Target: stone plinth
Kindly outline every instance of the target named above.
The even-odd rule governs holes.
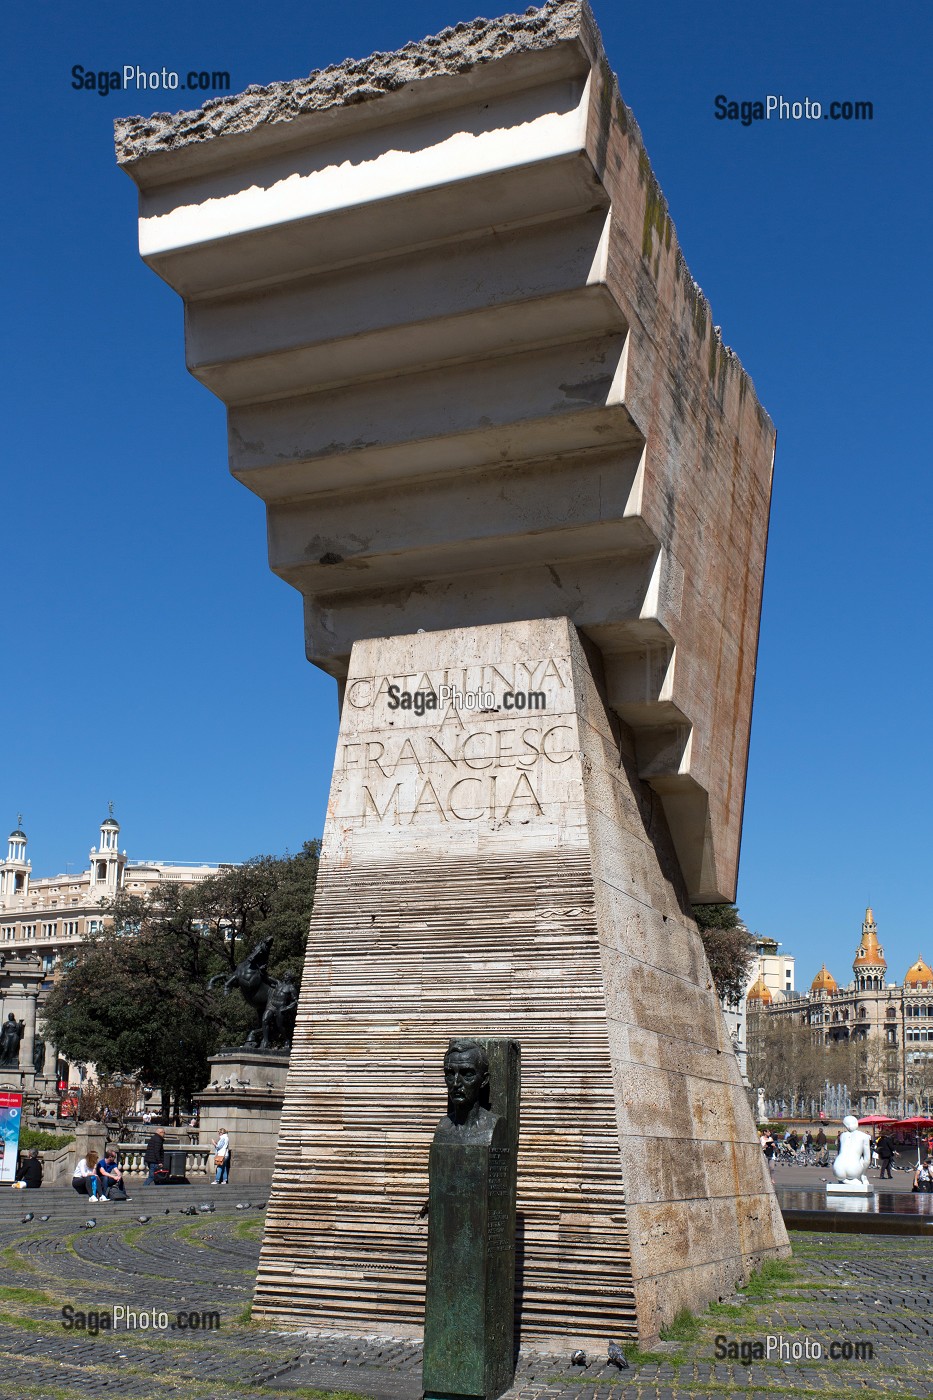
[[[231,1182],[236,1183],[265,1183],[273,1169],[289,1061],[288,1054],[252,1051],[247,1047],[221,1052],[210,1060],[212,1083],[194,1098],[199,1111],[200,1144],[208,1147],[224,1127],[229,1131],[231,1142]]]
[[[786,1251],[786,1236],[660,804],[638,778],[633,746],[616,722],[576,630],[564,619],[361,642],[353,649],[278,1151],[254,1309],[264,1321],[414,1335],[420,1329],[424,1296],[428,1149],[446,1100],[438,1069],[452,1026],[515,1039],[522,1045],[522,1106],[517,1208],[520,1225],[519,1335],[537,1345],[654,1334],[678,1309],[729,1293],[762,1258]],[[428,694],[453,677],[495,701],[486,712],[393,708],[392,686]],[[506,698],[528,690],[543,695],[545,708],[518,713]]]
[[[34,1065],[34,1051],[36,1035],[37,1002],[44,975],[40,959],[33,953],[23,954],[13,950],[4,953],[0,974],[0,1022],[5,1021],[11,1012],[18,1021],[24,1022],[24,1034],[19,1046],[18,1065],[0,1066],[0,1083],[14,1086],[28,1094],[35,1091],[37,1082]],[[40,1093],[43,1085],[41,1078],[38,1082]]]
[[[608,702],[632,732],[635,769],[661,803],[692,899],[732,899],[735,890],[775,432],[686,265],[632,113],[624,106],[587,5],[558,0],[537,11],[462,25],[404,49],[208,104],[204,111],[117,121],[118,159],[140,189],[139,242],[145,261],[185,298],[188,367],[228,406],[230,470],[267,503],[270,565],[305,597],[307,656],[343,682],[353,642],[365,637],[566,615],[601,649]]]

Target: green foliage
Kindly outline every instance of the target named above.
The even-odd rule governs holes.
[[[699,904],[693,906],[693,912],[704,947],[717,994],[731,1003],[738,1002],[743,995],[754,953],[754,943],[740,918],[737,907],[732,904]]]
[[[682,1308],[668,1325],[662,1328],[660,1334],[662,1340],[683,1343],[693,1342],[702,1328],[701,1320],[687,1308]]]
[[[69,1145],[74,1141],[74,1135],[48,1132],[25,1127],[20,1130],[19,1141],[19,1150],[26,1151],[35,1148],[41,1151],[53,1151]]]
[[[269,970],[274,977],[289,969],[300,976],[317,872],[319,843],[307,841],[298,855],[281,857],[260,856],[238,867],[227,867],[195,887],[160,886],[147,900],[121,893],[107,910],[113,925],[85,939],[72,966],[52,990],[45,1007],[43,1033],[71,1061],[94,1062],[103,1081],[118,1072],[161,1087],[164,1096],[185,1102],[208,1081],[208,1057],[223,1044],[241,1043],[256,1017],[238,994],[225,997],[221,987],[207,988],[212,975],[227,976],[259,940],[274,938]]]
[[[786,1259],[766,1259],[758,1270],[752,1273],[745,1286],[737,1291],[748,1297],[759,1299],[768,1298],[780,1289],[781,1285],[793,1279],[796,1271],[793,1261]]]

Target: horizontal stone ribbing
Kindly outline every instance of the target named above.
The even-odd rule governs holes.
[[[392,867],[365,865],[325,872],[317,895],[272,1196],[255,1300],[256,1312],[271,1320],[349,1328],[376,1308],[387,1326],[421,1327],[427,1226],[418,1216],[427,1196],[427,1148],[445,1102],[440,1060],[450,1034],[485,1031],[515,1037],[522,1045],[522,1100],[519,1157],[519,1317],[523,1336],[569,1332],[635,1335],[635,1318],[600,962],[588,856],[568,854]]]

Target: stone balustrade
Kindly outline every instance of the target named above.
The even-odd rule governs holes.
[[[165,1155],[167,1159],[170,1154],[183,1152],[185,1156],[185,1175],[192,1179],[206,1180],[213,1174],[213,1150],[209,1147],[202,1147],[185,1142],[165,1142]],[[145,1143],[135,1142],[120,1142],[116,1144],[120,1162],[124,1172],[129,1175],[148,1175],[148,1168],[144,1163]]]

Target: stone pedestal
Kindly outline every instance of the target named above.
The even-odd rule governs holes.
[[[211,1083],[193,1099],[199,1110],[200,1145],[208,1147],[225,1127],[231,1139],[231,1184],[267,1183],[276,1159],[276,1149],[289,1057],[282,1053],[264,1053],[244,1047],[221,1051],[211,1059]]]
[[[661,808],[637,777],[630,742],[612,718],[588,654],[568,620],[544,620],[358,643],[345,698],[278,1153],[282,1187],[273,1186],[253,1311],[267,1321],[417,1335],[424,1295],[428,1147],[447,1100],[437,1070],[452,1026],[516,1039],[522,1045],[522,1115],[517,1208],[522,1227],[521,1337],[538,1345],[653,1335],[679,1308],[730,1292],[765,1257],[786,1251],[786,1236]],[[402,693],[429,695],[455,679],[462,692],[485,696],[486,709],[401,705]],[[515,697],[527,691],[543,696],[542,708],[517,710]]]
[[[34,1095],[37,1078],[33,1060],[36,1032],[37,1001],[44,974],[38,956],[32,953],[23,954],[13,951],[4,952],[0,975],[0,1021],[5,1020],[10,1013],[24,1024],[23,1037],[19,1044],[18,1065],[0,1066],[0,1082],[18,1087],[26,1095]]]
[[[835,1181],[826,1183],[825,1188],[827,1195],[835,1195],[853,1197],[866,1197],[874,1194],[874,1186],[870,1183],[864,1183],[858,1180],[842,1182]]]

